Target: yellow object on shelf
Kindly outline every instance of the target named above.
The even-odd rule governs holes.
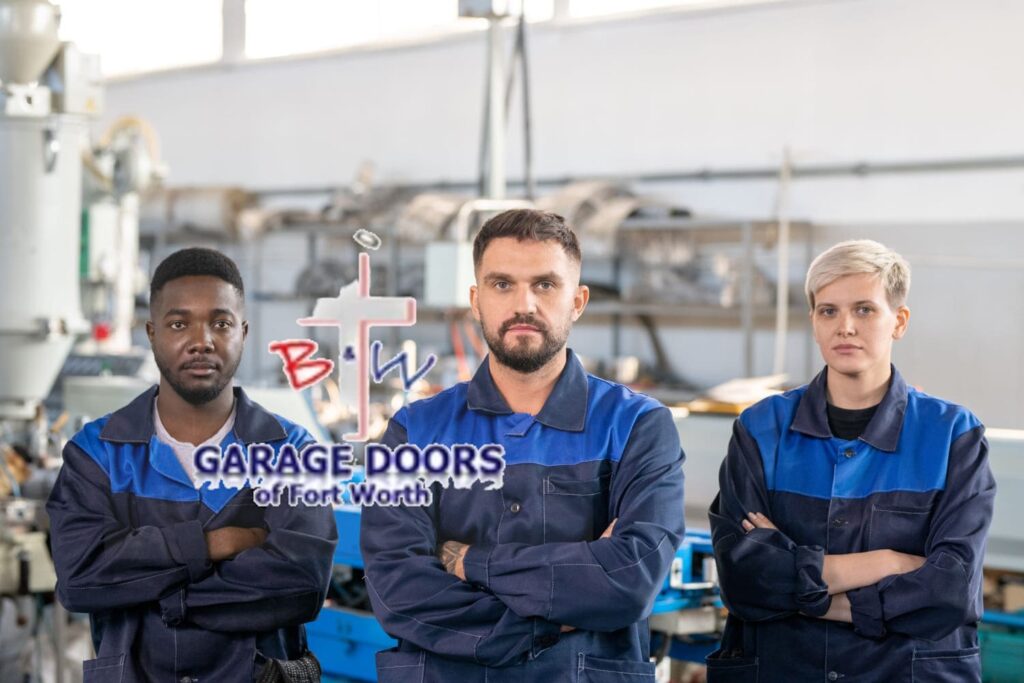
[[[753,403],[741,403],[727,402],[704,398],[699,398],[683,404],[691,413],[717,414],[737,416]]]

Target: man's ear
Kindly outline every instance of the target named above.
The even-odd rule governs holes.
[[[152,346],[155,334],[155,328],[154,324],[151,320],[147,320],[145,324],[146,334],[149,341]]]
[[[589,287],[585,285],[579,285],[574,296],[573,307],[573,321],[578,320],[582,314],[589,300],[590,293],[589,291]]]
[[[246,319],[242,323],[242,327],[243,339],[244,341],[247,337],[249,329],[249,323]]]
[[[480,321],[479,305],[478,298],[478,289],[477,285],[470,285],[470,303],[472,314],[477,321]]]

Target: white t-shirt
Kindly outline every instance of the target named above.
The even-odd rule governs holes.
[[[236,416],[236,404],[232,409],[231,413],[222,427],[212,436],[201,444],[197,445],[176,440],[168,433],[159,416],[156,399],[154,399],[153,413],[157,439],[172,448],[179,462],[193,484],[196,485],[196,476],[193,455],[196,448],[207,445],[219,446],[224,437],[232,430]]]

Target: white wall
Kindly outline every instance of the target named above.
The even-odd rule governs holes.
[[[824,0],[716,11],[666,13],[628,20],[536,26],[530,36],[537,176],[620,174],[777,164],[788,145],[798,165],[977,157],[1024,154],[1023,3],[1016,0]],[[313,59],[199,69],[110,83],[103,124],[122,114],[137,113],[152,121],[162,138],[173,184],[233,184],[254,188],[347,184],[363,160],[374,161],[381,181],[469,180],[475,173],[484,64],[483,34],[414,47],[351,52]],[[904,251],[915,267],[912,332],[899,348],[898,361],[910,379],[934,393],[970,404],[990,425],[1024,427],[1024,368],[1019,351],[1024,324],[1024,168],[1010,170],[795,180],[790,193],[791,214],[825,225],[822,245],[848,235],[877,237]],[[714,181],[646,186],[702,213],[766,217],[774,205],[777,188],[773,181]],[[737,373],[740,343],[719,333],[674,333],[668,348],[680,348],[679,365],[709,382]],[[518,114],[510,138],[511,176],[520,175]],[[771,339],[761,334],[757,353],[767,366]],[[643,338],[632,334],[632,350],[645,354]],[[702,348],[736,348],[711,358]]]
[[[1024,92],[1019,67],[1024,59],[1018,28],[1024,24],[1024,3],[1008,0],[830,0],[707,12],[663,14],[629,20],[535,27],[531,37],[537,176],[619,173],[776,163],[785,144],[792,148],[798,162],[843,162],[1008,154],[1024,151]],[[382,51],[358,51],[317,59],[201,69],[114,83],[108,87],[106,120],[130,111],[146,115],[159,129],[176,184],[233,183],[249,187],[316,185],[350,181],[361,160],[373,160],[386,180],[469,179],[475,174],[484,55],[483,33],[435,44]],[[967,185],[959,178],[818,181],[799,194],[794,211],[820,219],[876,216],[879,220],[1024,215],[1023,172],[1002,172]],[[754,189],[744,182],[739,208],[762,213],[771,208],[772,186]],[[737,192],[725,187],[693,202],[699,207],[737,210]],[[512,135],[513,175],[518,175],[518,143]]]

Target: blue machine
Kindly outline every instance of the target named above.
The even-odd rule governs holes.
[[[397,642],[386,634],[370,611],[338,607],[325,607],[315,622],[307,625],[308,643],[322,664],[324,682],[376,681],[375,652],[395,646]],[[686,534],[664,586],[655,601],[652,622],[658,622],[658,615],[669,615],[686,610],[717,610],[721,605],[712,576],[706,576],[706,558],[712,557],[710,534],[705,531],[691,531]],[[359,507],[351,506],[336,509],[335,514],[338,529],[339,541],[335,554],[335,565],[358,569],[363,567],[359,546]],[[710,632],[686,637],[669,637],[666,645],[665,636],[658,635],[653,639],[652,650],[674,658],[700,661],[716,646],[717,634]]]
[[[322,666],[324,681],[331,683],[341,683],[345,681],[376,681],[375,656],[376,652],[396,646],[396,641],[386,634],[370,611],[338,607],[324,607],[316,621],[307,625],[307,635],[310,649],[314,651]],[[359,546],[360,515],[358,506],[337,508],[335,512],[339,540],[335,554],[335,564],[359,569],[363,567]]]

